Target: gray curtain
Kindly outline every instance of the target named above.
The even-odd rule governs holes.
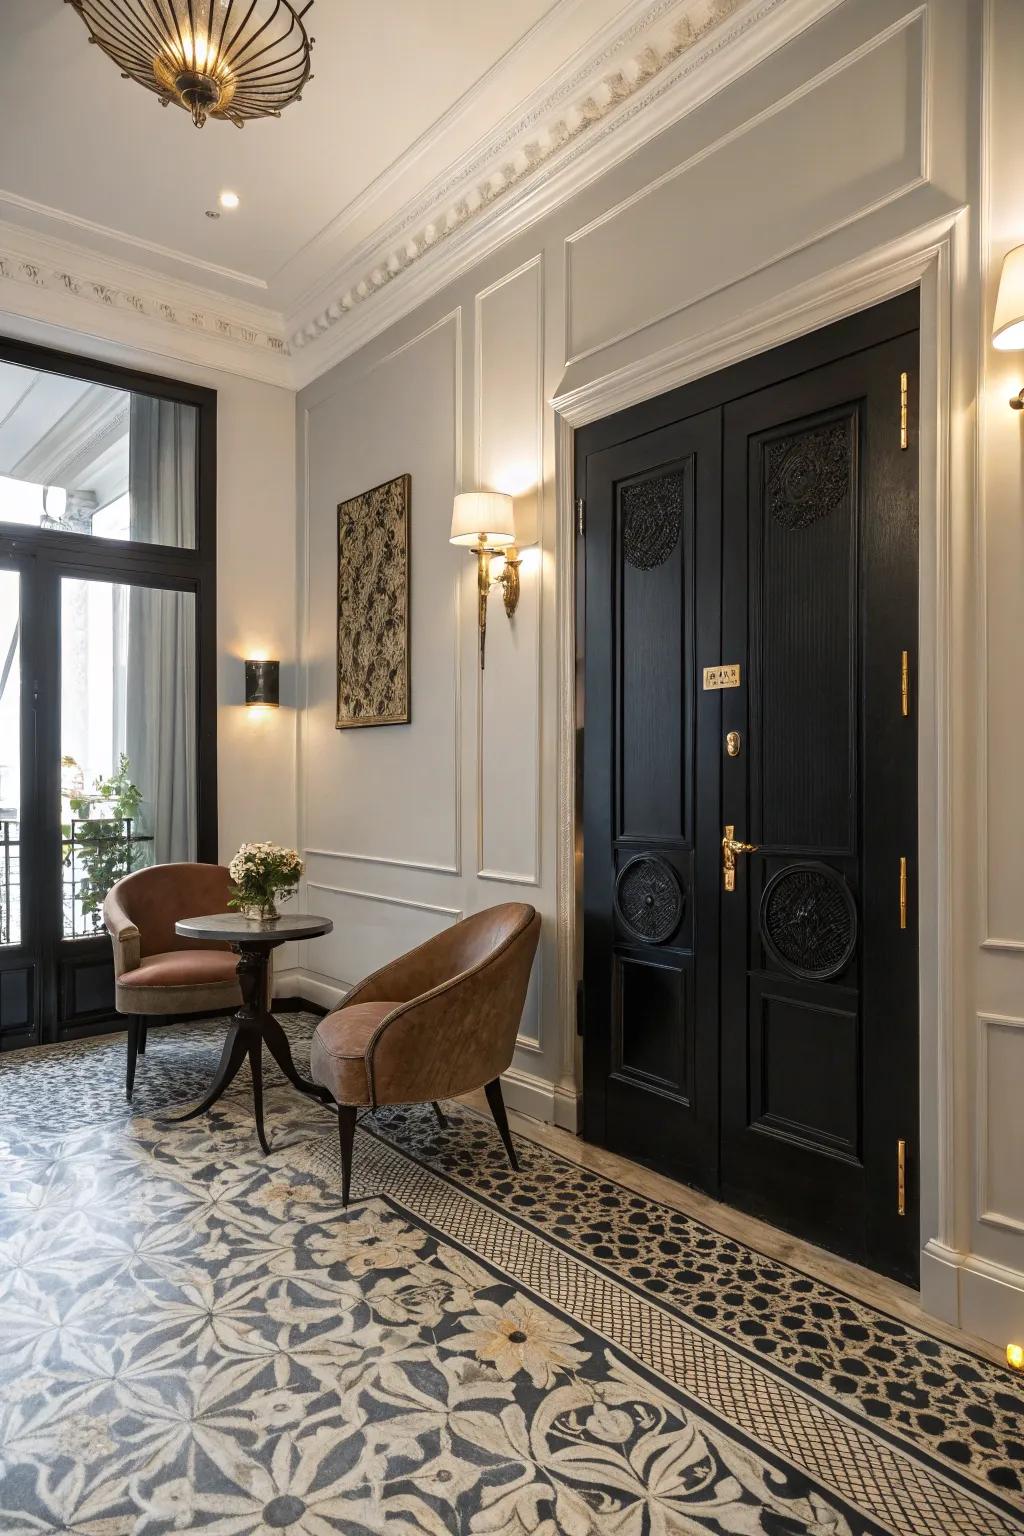
[[[196,859],[196,733],[195,602],[193,593],[129,587],[124,739],[132,777],[143,794],[142,829],[154,837],[150,849],[153,862],[192,861]],[[195,408],[135,394],[131,398],[129,464],[130,539],[181,547],[195,547],[197,449]]]

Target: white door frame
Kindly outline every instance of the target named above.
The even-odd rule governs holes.
[[[559,1012],[563,1027],[563,1088],[579,1090],[575,1029],[580,940],[578,916],[580,859],[577,845],[574,429],[806,334],[917,286],[920,290],[920,427],[919,672],[919,961],[921,1146],[919,1160],[923,1298],[928,1309],[955,1321],[957,1237],[955,1193],[956,1147],[963,1146],[962,1047],[956,1033],[952,858],[954,620],[965,579],[957,580],[953,554],[973,547],[973,492],[977,437],[962,408],[953,422],[954,377],[951,339],[955,318],[968,321],[961,335],[970,335],[970,277],[966,211],[961,209],[907,237],[802,285],[722,326],[556,396],[557,545],[558,757],[557,939]]]

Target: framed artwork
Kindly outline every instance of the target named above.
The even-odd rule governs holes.
[[[406,473],[338,505],[337,729],[410,723],[409,591],[409,518],[411,479]]]

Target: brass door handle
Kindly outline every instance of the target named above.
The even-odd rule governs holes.
[[[723,887],[728,892],[735,891],[736,854],[756,852],[759,845],[736,839],[734,824],[725,825],[722,846]]]

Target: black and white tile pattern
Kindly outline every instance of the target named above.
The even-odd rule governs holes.
[[[0,1057],[0,1527],[5,1536],[71,1531],[86,1536],[164,1536],[174,1532],[351,1536],[365,1532],[644,1536],[864,1536],[878,1532],[1002,1536],[1024,1531],[1021,1391],[1010,1373],[919,1332],[530,1143],[520,1141],[523,1174],[512,1176],[490,1123],[453,1105],[449,1130],[440,1132],[428,1107],[379,1113],[358,1135],[353,1207],[340,1210],[333,1118],[267,1071],[269,1158],[256,1145],[245,1073],[208,1117],[167,1127],[152,1116],[206,1088],[217,1061],[222,1029],[152,1031],[131,1111],[123,1102],[123,1038]],[[302,1015],[288,1024],[300,1066],[315,1021]]]

